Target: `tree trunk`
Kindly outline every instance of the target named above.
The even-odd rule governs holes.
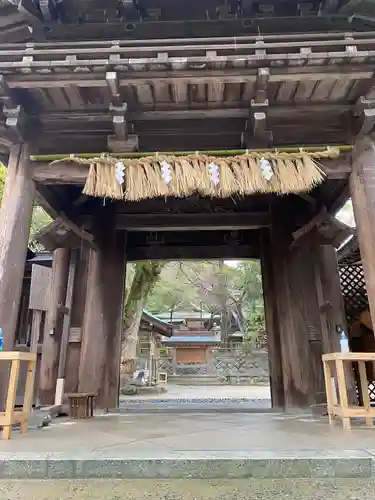
[[[146,304],[149,295],[160,276],[164,263],[160,262],[137,262],[131,286],[126,299],[125,308],[124,331],[122,343],[122,387],[128,384],[132,377],[135,369],[135,362],[137,351],[138,333],[143,310]]]

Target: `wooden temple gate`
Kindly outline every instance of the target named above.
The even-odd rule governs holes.
[[[57,379],[65,379],[65,391],[97,392],[100,407],[117,406],[125,269],[125,262],[148,259],[260,258],[263,275],[273,405],[278,407],[305,406],[322,401],[324,390],[321,354],[338,350],[338,327],[346,328],[335,249],[349,231],[332,216],[352,194],[371,312],[375,315],[375,221],[374,200],[375,148],[373,140],[375,32],[371,32],[371,22],[350,15],[350,7],[334,2],[222,2],[218,0],[192,0],[186,3],[157,0],[124,4],[65,1],[38,6],[23,0],[18,11],[15,5],[1,3],[0,64],[0,149],[8,169],[0,220],[0,325],[4,332],[4,349],[14,348],[19,300],[33,204],[37,200],[55,220],[38,237],[54,253],[51,293],[43,341],[39,395],[42,404],[54,403]],[[117,162],[119,157],[126,176],[124,190],[113,181]],[[160,152],[146,161],[131,152]],[[308,184],[306,164],[317,177]],[[224,178],[238,187],[229,191],[224,189]],[[205,185],[190,185],[196,173]],[[280,188],[267,187],[274,175]],[[272,169],[268,180],[260,166]],[[2,386],[7,382],[4,370],[0,375]],[[211,167],[211,183],[207,181],[207,167]],[[339,151],[325,146],[342,146]]]

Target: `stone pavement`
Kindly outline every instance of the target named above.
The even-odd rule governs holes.
[[[15,432],[13,441],[0,441],[0,478],[146,478],[150,479],[161,478],[171,479],[190,478],[216,479],[254,477],[258,478],[307,477],[370,477],[374,474],[375,438],[375,429],[355,426],[352,431],[344,431],[340,424],[330,427],[326,418],[302,413],[296,414],[269,413],[261,414],[233,414],[199,413],[177,414],[111,414],[84,421],[54,420],[50,427],[31,431],[26,435],[22,436]]]
[[[229,399],[270,400],[271,399],[270,388],[269,386],[249,386],[231,385],[209,386],[193,386],[170,384],[169,382],[167,392],[163,393],[143,394],[141,398],[137,396],[120,396],[123,401],[131,399],[187,399],[191,400],[198,399]]]
[[[204,412],[213,410],[217,411],[232,412],[255,412],[271,410],[271,399],[269,386],[241,386],[237,385],[209,386],[186,386],[182,385],[168,384],[168,391],[159,393],[155,392],[145,393],[135,396],[120,396],[120,411],[125,412],[159,412],[157,411],[168,412],[197,411]]]
[[[344,500],[374,500],[374,479],[333,479],[317,480],[295,479],[258,480],[254,479],[216,480],[153,480],[91,480],[79,480],[20,481],[10,480],[0,480],[1,499],[10,500]]]

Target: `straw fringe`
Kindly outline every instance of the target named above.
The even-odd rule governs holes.
[[[252,153],[229,157],[215,157],[202,155],[176,156],[159,154],[137,159],[122,159],[125,170],[125,180],[121,187],[115,176],[115,165],[120,159],[106,156],[89,159],[72,156],[59,161],[70,161],[90,165],[86,182],[83,192],[88,195],[133,201],[150,198],[171,196],[178,197],[186,197],[196,193],[205,196],[224,198],[236,195],[242,196],[257,193],[275,193],[280,195],[309,191],[324,181],[324,173],[318,162],[319,159],[337,158],[341,152],[333,147],[323,151],[310,153],[305,151],[290,153],[280,152]],[[270,162],[274,174],[268,182],[263,176],[260,166],[262,157]],[[171,177],[169,181],[163,178],[162,162],[169,164]],[[210,163],[216,164],[218,172],[218,182],[214,183],[209,167]]]

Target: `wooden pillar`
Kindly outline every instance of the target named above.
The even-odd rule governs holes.
[[[350,190],[357,231],[357,235],[361,256],[367,291],[370,311],[372,318],[375,318],[375,145],[372,137],[368,136],[356,141],[353,152],[353,156],[352,171],[350,179]]]
[[[82,249],[78,256],[76,272],[73,295],[73,300],[71,318],[71,329],[68,341],[66,361],[65,393],[69,393],[78,392],[80,356],[83,324],[88,274],[88,259],[89,253],[87,249]]]
[[[28,242],[35,192],[35,183],[29,178],[28,169],[28,149],[26,145],[22,144],[11,147],[0,215],[0,327],[3,331],[3,350],[10,350],[14,348],[18,315]],[[0,371],[0,407],[3,407],[8,376],[8,367],[4,362]]]
[[[13,350],[14,344],[25,264],[35,191],[35,183],[28,177],[28,149],[26,145],[18,145],[12,147],[9,160],[0,215],[0,326],[3,330],[4,342],[4,350]]]
[[[115,219],[114,206],[110,205],[101,210],[96,218],[93,229],[97,250],[90,250],[87,287],[79,375],[79,392],[97,392],[97,406],[101,408],[116,407],[118,396],[114,402],[114,395],[117,391],[119,386],[120,348],[120,323],[121,319],[124,288],[125,247],[125,237],[115,230]],[[109,356],[111,366],[107,366]]]
[[[316,263],[315,268],[317,293],[322,324],[322,341],[323,353],[339,352],[340,348],[340,336],[338,332],[338,327],[348,332],[344,304],[341,287],[336,249],[330,245],[316,246]]]
[[[280,328],[277,310],[276,299],[275,278],[274,280],[273,254],[269,234],[262,234],[261,259],[262,279],[267,339],[271,397],[273,408],[283,408],[285,404],[283,378],[282,358],[280,336]]]
[[[290,248],[287,238],[281,234],[272,237],[274,254],[273,261],[277,314],[279,327],[282,359],[285,407],[306,407],[321,401],[324,394],[324,382],[321,358],[322,352],[321,329],[320,317],[313,266],[314,257],[310,240],[301,241],[298,246]]]
[[[112,299],[111,304],[112,308],[107,313],[108,319],[111,323],[108,333],[107,354],[106,371],[105,375],[106,393],[106,408],[114,408],[118,407],[119,402],[121,351],[124,322],[124,309],[125,287],[126,265],[126,231],[116,231],[115,238],[111,269],[113,275],[112,280]]]
[[[39,395],[39,400],[42,405],[53,405],[55,401],[56,382],[57,382],[63,319],[61,312],[60,307],[65,305],[70,259],[70,250],[65,248],[59,248],[54,251],[53,256],[52,275],[49,293],[48,308],[44,331],[40,372]]]

